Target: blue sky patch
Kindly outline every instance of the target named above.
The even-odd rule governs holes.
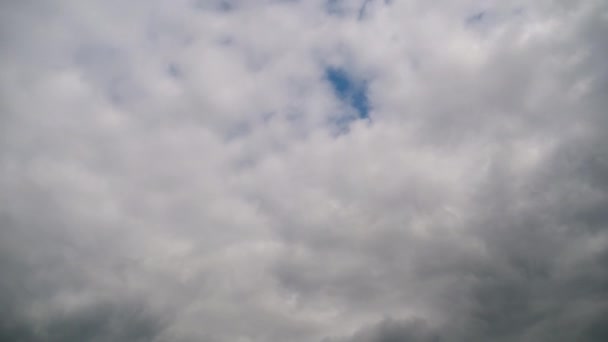
[[[344,69],[330,67],[325,70],[325,77],[331,85],[336,96],[341,100],[356,110],[358,114],[358,119],[369,119],[369,103],[367,93],[367,85],[365,81],[355,79],[352,75],[348,74]]]
[[[171,78],[175,78],[176,79],[181,78],[182,75],[181,72],[180,68],[174,63],[169,63],[167,67],[167,72]]]
[[[334,15],[337,15],[342,14],[343,11],[342,10],[340,6],[340,4],[338,0],[327,0],[326,4],[325,5],[327,13]]]
[[[365,0],[361,6],[358,15],[358,20],[362,20],[365,18],[367,5],[369,4],[371,0]]]
[[[477,23],[483,21],[486,14],[486,12],[484,11],[480,11],[466,18],[466,21],[468,24],[472,24]]]
[[[223,12],[229,12],[233,10],[234,9],[234,5],[231,2],[227,1],[221,1],[219,5],[219,10]]]

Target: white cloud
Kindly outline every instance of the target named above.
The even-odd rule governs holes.
[[[600,325],[605,313],[606,235],[608,192],[604,111],[607,70],[604,60],[607,6],[601,1],[562,2],[412,1],[189,1],[81,2],[64,0],[52,6],[26,1],[1,5],[0,128],[0,270],[13,276],[0,279],[0,300],[8,307],[0,337],[15,340],[301,341],[486,340],[516,341],[561,340],[599,341],[607,335]],[[325,73],[328,67],[340,68],[348,77],[366,82],[371,120],[338,120],[356,109],[338,98]]]

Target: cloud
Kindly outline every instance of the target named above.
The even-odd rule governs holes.
[[[409,321],[401,322],[389,319],[385,319],[373,327],[357,332],[349,341],[363,341],[384,342],[403,341],[414,342],[431,341],[433,342],[441,340],[438,336],[434,336],[432,331],[429,331],[429,328],[424,320],[418,319],[413,319]]]
[[[606,341],[608,266],[608,147],[606,114],[608,6],[602,1],[479,2],[467,0],[434,2],[416,1],[94,1],[86,3],[64,0],[51,7],[33,1],[7,2],[0,7],[0,269],[6,276],[0,277],[0,339],[23,341],[353,341]]]

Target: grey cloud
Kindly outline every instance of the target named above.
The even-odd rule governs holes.
[[[0,339],[19,341],[333,341],[366,342],[413,341],[606,341],[608,278],[608,146],[606,114],[608,9],[604,1],[555,1],[494,3],[471,1],[338,1],[333,15],[327,14],[328,1],[313,1],[207,1],[114,3],[59,1],[53,9],[31,2],[6,2],[1,6],[0,121],[0,270],[9,276],[0,277]],[[372,121],[354,120],[344,134],[335,136],[328,122],[345,108],[324,77],[326,65],[339,66],[366,83]],[[478,26],[462,23],[482,10],[487,11]],[[364,3],[364,21],[356,18]]]
[[[0,339],[8,341],[137,341],[155,341],[160,337],[165,324],[162,319],[145,312],[141,304],[132,305],[121,303],[101,303],[74,312],[66,313],[60,311],[53,313],[53,317],[41,321],[33,321],[29,318],[16,316],[14,312],[8,311],[2,318],[2,325],[0,331]]]
[[[407,321],[398,321],[388,318],[383,320],[374,326],[365,328],[355,334],[347,341],[359,342],[357,341],[374,342],[437,342],[442,341],[441,337],[435,335],[426,322],[421,319],[414,319]],[[338,340],[328,340],[331,341],[340,341]]]

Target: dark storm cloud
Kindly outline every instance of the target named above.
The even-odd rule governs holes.
[[[59,222],[42,210],[37,210],[38,222],[25,220],[7,215],[4,209],[0,213],[0,266],[4,275],[0,280],[0,302],[3,309],[0,315],[0,341],[153,341],[160,336],[170,318],[167,312],[160,314],[149,305],[154,299],[126,293],[124,289],[117,291],[103,290],[101,284],[93,285],[92,278],[98,277],[103,278],[107,271],[95,258],[99,256],[95,246],[84,246],[86,238],[76,235],[68,236]],[[29,203],[33,205],[37,201],[30,198]],[[37,224],[47,226],[44,230]],[[112,256],[102,256],[109,260]],[[21,200],[14,197],[15,202]]]
[[[433,333],[427,323],[421,319],[414,319],[407,321],[398,321],[391,319],[385,319],[374,326],[363,329],[347,340],[327,340],[333,342],[351,341],[354,342],[439,342],[444,340]]]
[[[23,342],[30,341],[155,341],[159,337],[164,325],[161,319],[145,312],[144,304],[108,303],[102,302],[73,312],[67,313],[60,311],[53,313],[53,316],[41,322],[21,317],[10,311],[3,316],[0,328],[0,339],[7,341]]]

